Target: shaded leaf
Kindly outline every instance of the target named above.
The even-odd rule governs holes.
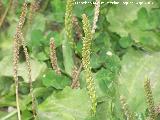
[[[53,70],[48,70],[43,76],[42,80],[44,85],[47,87],[50,87],[51,86],[57,89],[62,89],[66,86],[69,86],[71,83],[70,79],[65,76],[61,75],[57,75],[55,71]]]
[[[130,49],[126,55],[125,54],[122,60],[122,67],[121,74],[119,78],[120,83],[121,87],[121,94],[125,94],[124,95],[128,100],[129,105],[131,106],[132,110],[140,112],[144,112],[145,108],[146,108],[144,91],[143,84],[144,84],[145,76],[146,76],[151,79],[151,84],[155,101],[159,101],[160,96],[159,93],[160,92],[159,89],[160,85],[159,81],[160,75],[159,73],[160,69],[159,67],[160,63],[160,54],[159,52],[150,54],[141,52],[139,51],[135,51],[131,49],[131,51]]]
[[[12,61],[12,58],[9,56],[7,56],[3,58],[1,62],[0,60],[0,71],[4,71],[0,73],[0,76],[4,76],[13,77],[13,65],[11,61]],[[31,66],[31,72],[32,80],[35,81],[46,68],[46,67],[45,63],[41,63],[35,60],[30,60]],[[22,77],[23,78],[25,82],[29,82],[28,79],[28,72],[27,67],[25,62],[19,64],[18,75]]]
[[[81,91],[80,89],[74,90],[70,89],[72,88],[66,87],[63,91],[55,93],[54,93],[49,97],[48,97],[46,101],[39,105],[39,114],[42,120],[52,120],[54,117],[54,120],[84,120],[89,114],[90,116],[90,110],[91,104],[90,106],[89,98],[87,94],[86,90],[82,89]]]

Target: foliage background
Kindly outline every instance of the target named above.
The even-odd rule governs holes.
[[[119,95],[123,95],[127,98],[127,102],[130,108],[136,115],[138,120],[142,120],[146,119],[148,115],[144,92],[143,84],[146,76],[150,78],[156,107],[160,99],[159,89],[160,85],[159,79],[160,77],[160,61],[160,2],[157,0],[150,0],[155,3],[152,5],[120,5],[102,4],[100,10],[100,14],[96,32],[92,44],[91,64],[96,87],[96,91],[98,96],[98,103],[96,116],[92,117],[90,114],[90,102],[87,94],[84,73],[82,68],[79,80],[80,82],[80,88],[76,89],[72,89],[69,87],[72,81],[71,76],[64,69],[64,61],[66,54],[63,56],[62,46],[64,38],[64,21],[66,0],[46,0],[41,2],[39,10],[34,15],[32,25],[27,25],[28,18],[23,29],[31,60],[31,64],[34,93],[36,97],[38,114],[40,120],[67,120],[122,120],[126,119],[120,105]],[[18,0],[17,4],[9,10],[3,24],[0,29],[0,119],[4,120],[5,116],[12,115],[7,120],[16,120],[15,87],[13,77],[12,53],[13,47],[13,37],[16,31],[16,27],[21,11],[23,0]],[[20,81],[19,82],[20,104],[23,120],[28,120],[32,119],[31,106],[31,97],[29,94],[29,86],[23,50],[21,49],[20,55],[19,74]],[[49,55],[49,38],[54,36],[55,40],[58,61],[59,67],[65,71],[61,76],[56,75],[51,67]],[[80,32],[83,36],[82,23],[82,19],[81,14],[86,13],[89,17],[89,19],[92,25],[94,13],[94,6],[89,4],[85,5],[79,4],[74,6],[74,16],[77,17],[80,28]],[[74,29],[73,33],[76,46],[74,49],[74,59],[75,65],[79,68],[82,56],[82,38],[77,38],[76,29]],[[9,4],[9,0],[1,0],[3,5],[0,9],[0,18]],[[110,51],[112,55],[107,54]],[[29,0],[29,4],[33,1]],[[142,0],[145,2],[148,0]]]

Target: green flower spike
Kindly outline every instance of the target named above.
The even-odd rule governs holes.
[[[82,63],[85,71],[87,86],[88,93],[90,97],[92,104],[91,110],[94,115],[96,112],[97,101],[96,98],[97,100],[96,94],[94,82],[92,75],[90,64],[90,56],[91,50],[90,45],[91,47],[92,38],[91,27],[88,19],[86,15],[84,14],[82,15],[83,21],[82,19],[83,24],[83,28],[85,35],[85,37],[83,39],[83,43],[82,58]]]
[[[155,120],[156,116],[154,106],[154,101],[151,88],[150,81],[148,78],[146,81],[145,79],[144,86],[145,93],[147,105],[148,107],[150,120]]]
[[[126,101],[126,98],[124,96],[120,96],[120,100],[122,109],[126,118],[128,119],[126,120],[137,120],[135,118],[134,113],[131,112],[129,107]]]
[[[73,27],[72,22],[72,18],[73,14],[72,16],[73,12],[72,14],[74,5],[74,0],[67,0],[66,10],[65,17],[65,30],[67,39],[72,47],[74,46],[74,44],[72,32],[73,32],[72,29]]]
[[[72,21],[74,2],[74,0],[67,0],[66,8],[65,19],[65,27],[64,32],[65,30],[64,39],[62,45],[63,54],[64,62],[64,67],[66,72],[70,75],[72,74],[72,72],[74,65],[73,52],[72,48],[76,47],[75,46],[75,42],[74,44],[72,29],[73,29]]]

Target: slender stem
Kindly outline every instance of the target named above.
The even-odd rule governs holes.
[[[4,13],[4,14],[0,20],[0,29],[1,27],[2,26],[7,15],[9,10],[11,7],[13,0],[10,0],[9,4]]]
[[[99,14],[100,10],[100,0],[96,0],[95,8],[94,12],[95,10],[94,15],[93,23],[92,28],[92,34],[94,34],[97,27],[97,25],[96,25],[98,21]],[[83,65],[82,62],[76,76],[76,80],[75,78],[76,82],[72,85],[72,88],[76,85],[80,74],[82,67],[83,69]]]
[[[72,70],[74,66],[73,53],[72,47],[73,49],[75,44],[73,38],[73,36],[72,32],[73,32],[72,18],[73,14],[74,0],[67,0],[66,8],[65,19],[65,32],[64,37],[65,37],[62,44],[63,55],[64,63],[65,71],[69,74],[71,75],[72,74]]]
[[[32,106],[33,118],[35,119],[37,114],[36,110],[35,99],[33,92],[32,75],[31,77],[31,68],[30,59],[27,48],[25,44],[25,42],[22,32],[19,34],[22,41],[22,45],[23,47],[26,60],[28,72],[29,81],[30,87],[30,92],[32,100]]]
[[[16,97],[16,103],[18,116],[18,120],[21,120],[21,116],[19,103],[19,99],[18,86],[19,88],[18,81],[19,81],[18,78],[18,69],[19,55],[19,41],[17,35],[16,35],[14,39],[14,56],[13,61],[14,71],[13,69],[14,73],[14,77],[16,90],[15,89]]]
[[[94,116],[96,112],[97,102],[97,98],[96,93],[95,84],[91,70],[90,59],[91,50],[92,36],[91,28],[88,18],[84,13],[82,16],[83,19],[82,19],[84,34],[85,32],[85,36],[83,40],[82,56],[82,62],[85,73],[87,86],[88,93],[90,97],[92,106],[91,107],[91,111],[93,114]]]
[[[18,81],[19,83],[18,74],[18,70],[19,56],[20,40],[19,33],[20,35],[21,30],[23,27],[25,20],[27,8],[27,5],[26,0],[23,5],[22,10],[18,24],[17,28],[16,29],[16,33],[14,37],[14,43],[13,47],[14,45],[13,56],[13,67],[14,65],[13,72],[13,78],[14,76],[16,91],[15,89],[16,97],[16,104],[17,108],[18,120],[21,120],[21,115],[20,108],[19,99],[18,86],[19,88]]]
[[[17,113],[17,110],[16,110],[14,111],[13,111],[6,116],[2,118],[0,118],[0,120],[10,120],[8,119]]]

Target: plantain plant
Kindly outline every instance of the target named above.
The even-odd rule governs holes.
[[[90,97],[92,105],[91,109],[93,114],[97,113],[96,112],[97,100],[94,82],[91,70],[90,60],[91,48],[90,49],[91,45],[93,36],[92,37],[91,27],[88,19],[86,15],[84,13],[82,16],[83,22],[82,20],[83,24],[83,27],[85,35],[85,37],[83,39],[83,44],[82,57],[82,61],[85,72],[86,81],[87,85],[88,93]]]
[[[63,50],[63,54],[64,64],[65,70],[70,76],[72,73],[72,71],[74,67],[73,52],[72,48],[74,47],[73,33],[71,32],[73,31],[72,28],[73,30],[72,26],[73,28],[72,22],[73,12],[72,14],[74,5],[74,0],[67,0],[66,8],[65,19],[64,37],[62,48]]]
[[[26,62],[27,63],[28,75],[30,87],[30,92],[32,101],[32,105],[33,119],[36,119],[37,112],[36,111],[35,97],[34,96],[33,91],[32,78],[30,59],[27,47],[26,46],[25,40],[23,36],[22,29],[24,25],[26,19],[27,11],[27,2],[25,1],[23,5],[22,10],[19,21],[14,38],[14,42],[13,59],[13,64],[14,68],[13,73],[14,71],[14,77],[16,89],[15,91],[16,95],[16,103],[18,116],[18,120],[21,120],[21,116],[19,98],[19,92],[18,94],[19,88],[18,90],[19,86],[18,69],[19,58],[19,54],[20,46],[22,46],[24,51]]]
[[[159,81],[155,81],[160,77],[157,71],[159,71],[160,50],[159,35],[159,4],[154,4],[154,6],[146,7],[149,2],[146,2],[145,6],[139,9],[138,4],[132,7],[117,5],[115,8],[111,1],[106,4],[101,4],[106,1],[95,0],[95,2],[89,1],[85,4],[79,3],[75,0],[44,0],[0,0],[0,72],[0,106],[0,120],[33,120],[110,120],[159,120],[160,107],[156,103],[159,96],[155,93],[159,92],[158,87]],[[14,34],[13,45],[13,58],[9,54],[9,42],[11,34]],[[144,74],[149,74],[153,79],[153,89],[149,79],[144,81],[144,86],[141,84]],[[11,59],[13,59],[13,65],[9,64]],[[35,14],[39,8],[40,10],[37,16]],[[19,21],[15,31],[13,28]],[[22,10],[17,7],[22,4]],[[120,97],[121,93],[126,95]],[[64,35],[60,36],[61,31]],[[7,49],[3,50],[7,45]],[[13,71],[9,70],[13,67]],[[153,95],[157,95],[155,99]],[[17,19],[20,14],[19,20]]]
[[[147,77],[147,80],[145,80],[144,85],[145,94],[146,98],[146,102],[148,107],[149,115],[149,119],[151,120],[155,120],[156,119],[156,115],[155,110],[154,101],[151,88],[150,81]]]
[[[14,77],[16,89],[15,91],[16,95],[16,103],[18,116],[18,120],[21,120],[20,106],[19,103],[19,95],[18,90],[19,86],[18,71],[19,54],[20,45],[21,41],[20,40],[20,36],[21,30],[24,24],[26,15],[27,8],[27,4],[25,1],[22,8],[22,11],[19,21],[16,31],[16,33],[14,37],[14,43],[13,58],[13,64],[14,68],[13,73],[14,71]]]

